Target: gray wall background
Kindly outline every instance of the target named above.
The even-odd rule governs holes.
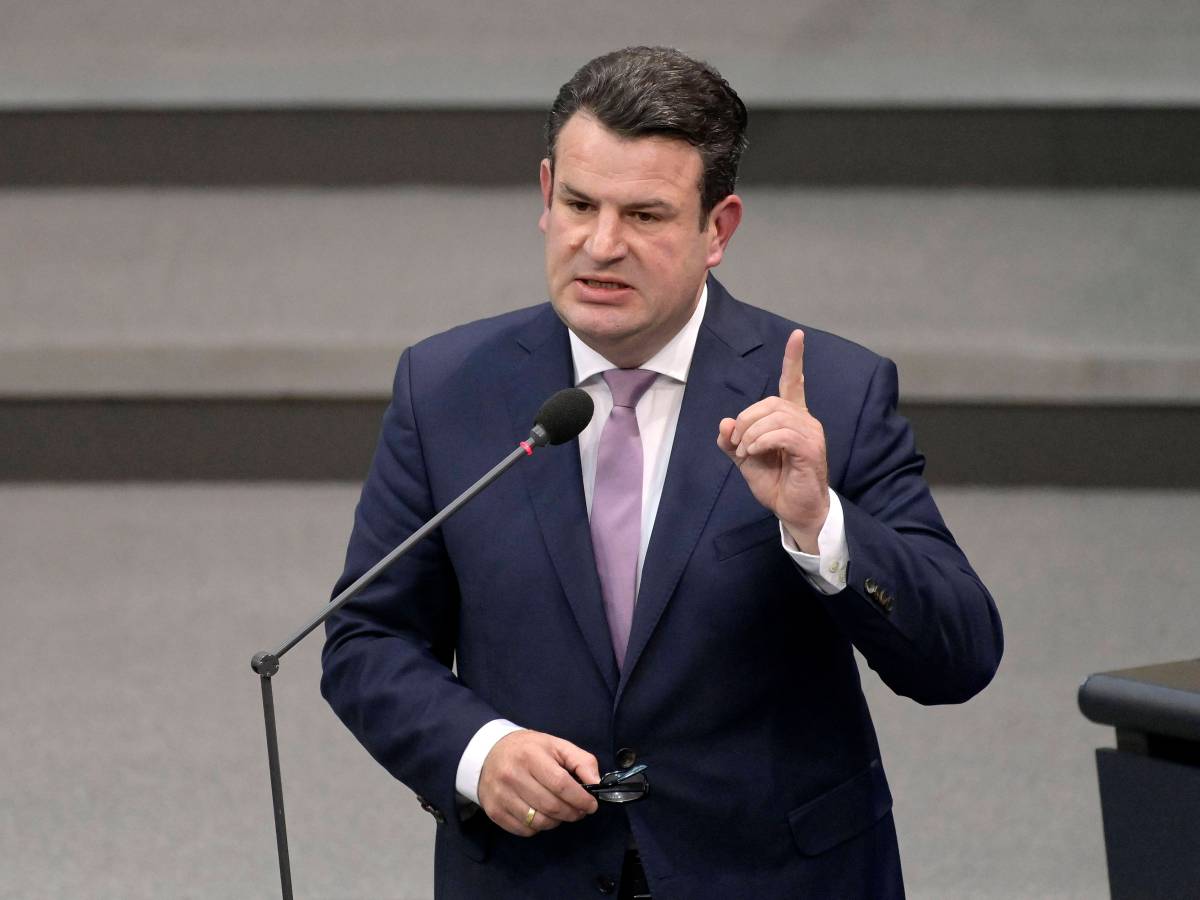
[[[1098,897],[1107,891],[1092,751],[1113,738],[1078,715],[1073,693],[1089,672],[1195,656],[1199,470],[1192,449],[1200,435],[1200,6],[1180,0],[1037,3],[620,3],[570,9],[530,0],[500,3],[0,2],[0,599],[0,898],[272,897],[278,892],[258,691],[247,659],[282,638],[321,604],[338,571],[360,479],[400,348],[443,327],[543,298],[536,173],[541,114],[557,86],[592,54],[631,43],[671,43],[717,64],[751,106],[751,144],[743,174],[748,218],[719,274],[737,296],[892,355],[946,517],[998,598],[1009,650],[996,683],[968,706],[926,710],[889,694],[864,673],[893,787],[910,895],[920,898]],[[317,640],[289,654],[275,683],[298,896],[428,898],[433,821],[343,731],[316,693]]]

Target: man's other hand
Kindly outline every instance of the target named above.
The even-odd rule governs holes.
[[[756,499],[777,516],[802,551],[812,554],[818,553],[817,539],[829,510],[826,446],[822,425],[809,413],[806,405],[803,369],[804,333],[796,329],[789,338],[784,355],[778,396],[765,398],[742,411],[736,419],[726,418],[720,421],[717,444],[736,464]]]
[[[478,794],[482,808],[492,821],[512,834],[525,837],[554,828],[563,823],[577,821],[599,808],[596,799],[582,787],[580,782],[594,784],[600,780],[598,762],[593,755],[567,741],[541,732],[523,730],[509,734],[497,742],[485,758],[478,781]],[[530,821],[530,809],[535,811]]]

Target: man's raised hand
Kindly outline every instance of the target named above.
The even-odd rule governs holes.
[[[785,349],[778,396],[768,397],[746,408],[735,419],[725,418],[719,423],[717,444],[736,464],[755,498],[778,517],[803,552],[818,553],[817,538],[828,514],[828,472],[823,427],[807,410],[803,369],[804,333],[797,329],[790,336]]]

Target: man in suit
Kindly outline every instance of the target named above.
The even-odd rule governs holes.
[[[328,622],[322,690],[340,717],[379,762],[418,793],[438,823],[434,882],[445,897],[774,897],[895,897],[903,892],[890,797],[851,648],[855,646],[891,689],[925,703],[962,702],[984,687],[997,667],[1003,643],[996,608],[944,524],[930,496],[909,427],[898,415],[895,365],[852,343],[737,302],[712,276],[741,220],[744,204],[733,191],[747,113],[731,87],[710,67],[661,48],[631,48],[592,60],[563,86],[550,112],[541,178],[549,303],[470,324],[421,342],[402,354],[373,466],[363,489],[339,590],[377,561],[524,438],[544,397],[577,384],[596,400],[596,416],[575,442],[536,454],[503,477]],[[600,803],[580,786],[637,763],[648,765],[649,794],[628,805]]]

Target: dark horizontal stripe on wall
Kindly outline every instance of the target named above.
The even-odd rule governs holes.
[[[876,186],[1115,187],[1163,186],[1200,187],[1200,109],[927,109],[851,109],[772,110],[752,113],[744,177],[762,182]]]
[[[201,399],[193,400],[0,400],[0,481],[360,480],[366,474],[385,404],[382,400],[249,400]],[[1199,488],[1200,407],[1073,406],[1069,407],[912,403],[902,410],[912,421],[933,482],[943,484],[1183,488]],[[496,447],[497,460],[509,448]]]
[[[243,400],[217,399],[123,400],[8,400],[0,404],[0,479],[21,481],[360,480],[366,475],[386,403],[378,400]]]
[[[265,185],[508,184],[534,181],[542,150],[543,110],[455,110],[300,108],[295,109],[25,110],[0,111],[0,185]],[[852,186],[931,186],[1200,187],[1200,108],[753,108],[743,174],[746,182]]]
[[[539,162],[544,154],[541,131],[544,115],[525,110],[444,111],[440,110],[299,109],[289,110],[22,111],[0,114],[0,183],[12,185],[152,185],[216,186],[287,185],[342,186],[426,183],[478,185],[536,181]]]
[[[1196,449],[1200,444],[1200,406],[1105,406],[981,405],[913,403],[902,405],[902,411],[914,425],[919,445],[927,457],[927,475],[933,483],[954,484],[1162,488],[1200,487],[1200,471]]]

